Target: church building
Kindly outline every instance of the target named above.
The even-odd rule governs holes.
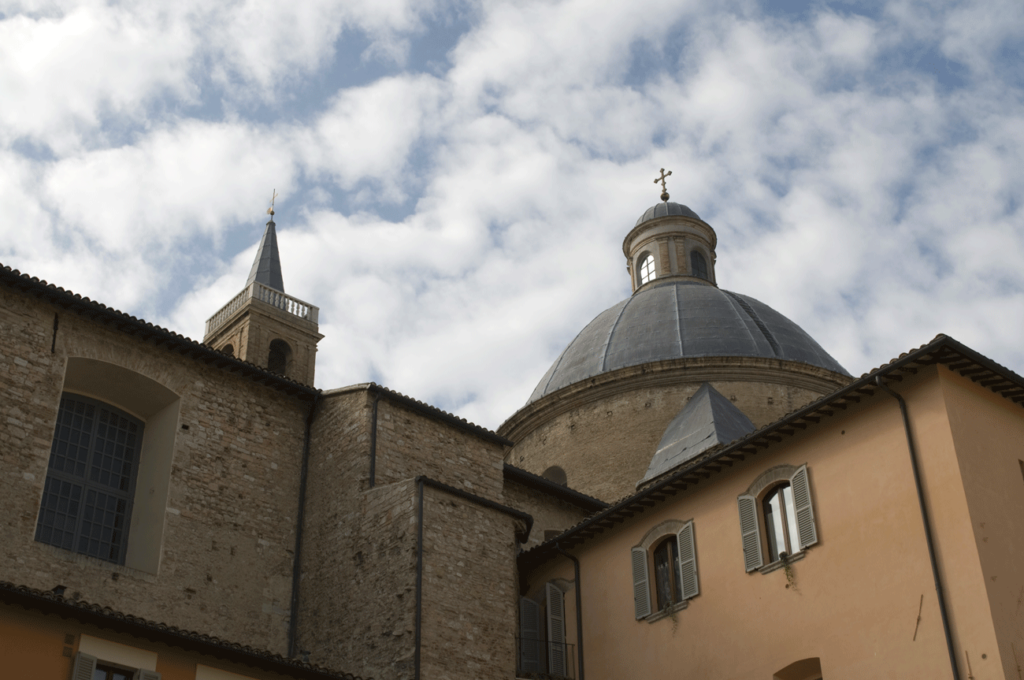
[[[5,677],[86,680],[405,680],[699,678],[730,680],[810,680],[862,678],[1023,678],[1024,642],[1024,378],[943,334],[856,379],[798,325],[758,299],[718,287],[715,230],[688,207],[670,201],[663,182],[661,199],[624,232],[623,254],[633,293],[585,326],[539,380],[528,402],[494,432],[373,382],[324,390],[314,388],[319,308],[285,291],[272,212],[247,282],[209,321],[201,343],[0,265],[0,651]]]

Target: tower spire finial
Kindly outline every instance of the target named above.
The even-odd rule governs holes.
[[[276,193],[276,189],[274,189],[272,195],[271,205],[266,212],[271,216],[271,221],[275,213],[274,207],[276,199],[277,194]]]
[[[662,185],[662,192],[660,197],[662,201],[667,202],[670,196],[669,195],[666,188],[666,178],[672,175],[672,171],[668,171],[666,174],[664,167],[660,169],[661,176],[653,181],[656,184],[660,182]]]

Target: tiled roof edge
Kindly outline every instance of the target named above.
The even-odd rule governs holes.
[[[565,486],[553,482],[543,477],[505,462],[503,469],[505,478],[536,489],[565,501],[569,502],[591,512],[596,512],[609,507],[608,503]]]
[[[1024,378],[948,336],[940,334],[927,344],[905,353],[888,363],[863,375],[849,384],[728,445],[707,453],[644,489],[622,499],[557,536],[519,555],[520,567],[537,563],[557,552],[560,545],[564,550],[583,542],[649,507],[659,504],[676,491],[669,487],[684,482],[701,468],[710,467],[720,459],[744,455],[741,450],[765,448],[795,433],[794,423],[833,408],[846,408],[849,401],[858,401],[864,394],[874,394],[876,377],[903,380],[896,372],[906,370],[916,371],[910,365],[921,361],[934,354],[957,355],[961,360],[936,361],[964,374],[973,367],[980,367],[980,371],[967,376],[976,382],[983,380],[990,384],[983,385],[1024,407]]]
[[[298,394],[305,398],[313,398],[319,390],[270,372],[259,366],[227,355],[192,339],[107,306],[6,266],[0,264],[0,281],[8,286],[44,299],[69,311],[102,323],[134,336],[141,336],[142,341],[152,341],[159,345],[168,344],[167,350],[175,350],[231,373],[239,372],[245,377],[291,395]]]
[[[88,602],[66,599],[60,595],[0,580],[0,602],[74,619],[86,624],[100,626],[156,642],[178,647],[245,665],[275,672],[300,680],[363,680],[357,676],[286,658],[277,654],[203,634],[148,620]]]
[[[482,426],[470,422],[465,419],[376,383],[370,382],[357,387],[379,394],[430,417],[449,423],[469,432],[481,438],[503,446],[511,447],[513,442]]]

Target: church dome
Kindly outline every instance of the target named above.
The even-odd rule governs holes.
[[[770,307],[750,297],[726,291],[699,281],[676,279],[652,282],[639,289],[629,298],[602,312],[578,334],[543,377],[528,401],[533,402],[564,387],[618,369],[666,360],[702,357],[756,357],[799,362],[848,376],[848,372],[799,326]]]
[[[635,226],[639,226],[645,222],[655,219],[668,216],[676,216],[687,217],[695,219],[700,219],[698,215],[687,206],[673,202],[662,202],[653,206],[644,212],[642,216],[636,222]]]

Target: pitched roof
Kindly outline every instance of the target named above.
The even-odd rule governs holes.
[[[666,429],[644,477],[638,487],[660,476],[713,447],[731,442],[754,431],[756,427],[742,411],[709,384],[704,382]]]
[[[878,381],[897,382],[925,367],[942,365],[1019,405],[1024,406],[1024,378],[948,336],[940,334],[930,342],[862,376],[848,385],[726,446],[713,448],[642,490],[617,502],[546,542],[520,554],[520,569],[540,563],[558,553],[559,549],[569,549],[588,541],[606,530],[664,502],[681,491],[711,479],[737,462],[771,448],[801,431],[818,425],[824,420],[874,394],[879,390]]]
[[[275,222],[271,219],[267,224],[256,254],[253,265],[246,283],[247,287],[255,281],[284,293],[283,278],[276,235]]]
[[[0,283],[26,294],[91,320],[108,326],[144,341],[229,372],[239,374],[243,377],[305,400],[312,400],[319,390],[274,373],[256,365],[227,355],[194,340],[102,304],[6,266],[0,264]]]

